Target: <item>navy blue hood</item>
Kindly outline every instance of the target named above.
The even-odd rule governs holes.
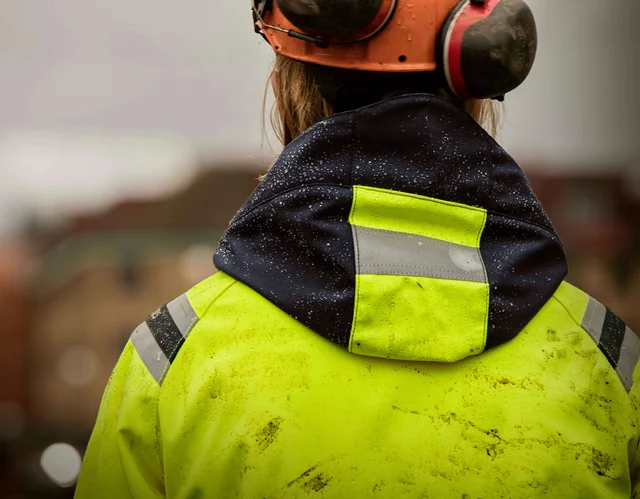
[[[566,275],[567,269],[564,251],[555,230],[532,191],[522,171],[510,156],[468,115],[447,101],[433,95],[413,94],[398,97],[334,116],[316,124],[287,146],[264,180],[232,220],[213,257],[216,267],[244,283],[317,333],[344,347],[348,346],[353,317],[356,267],[352,234],[348,220],[353,198],[353,186],[364,186],[399,191],[487,209],[487,219],[479,244],[490,288],[489,311],[486,348],[494,347],[515,337],[554,293]]]

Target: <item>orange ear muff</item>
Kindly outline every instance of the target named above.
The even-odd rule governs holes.
[[[534,62],[537,45],[536,27],[531,11],[523,0],[252,0],[254,27],[268,42],[278,54],[317,65],[363,71],[388,72],[408,72],[439,71],[444,85],[462,99],[475,98],[498,98],[521,84],[529,73]]]
[[[534,61],[537,47],[537,32],[532,12],[523,0],[462,0],[452,11],[442,27],[439,38],[438,64],[451,91],[461,99],[476,98],[500,98],[521,84],[530,72]]]

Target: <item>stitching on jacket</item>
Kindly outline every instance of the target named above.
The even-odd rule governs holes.
[[[484,296],[487,304],[485,324],[485,332],[480,351],[481,353],[485,350],[489,332],[489,322],[491,306],[491,297],[490,292],[491,286],[482,253],[481,248],[481,239],[485,229],[488,216],[486,211],[484,214],[482,226],[478,233],[476,241],[477,250],[481,261],[484,278],[484,282],[488,285],[485,288]]]
[[[349,333],[348,351],[352,351],[351,344],[352,346],[353,335],[356,329],[358,313],[359,299],[358,279],[359,279],[358,265],[359,259],[359,243],[356,230],[351,230],[354,238],[354,244],[356,256],[356,265],[354,279],[354,310],[353,319],[351,330]],[[355,211],[357,200],[357,189],[353,188],[352,212]]]
[[[194,318],[191,319],[188,325],[188,326],[183,334],[183,336],[186,341],[186,337],[191,331],[191,330],[194,326],[199,320],[200,319],[196,314]],[[180,303],[180,307],[186,317],[189,315],[183,306],[183,303]],[[187,299],[188,301],[188,296]]]
[[[459,281],[472,282],[480,284],[489,284],[485,282],[473,279],[471,276],[460,275],[456,274],[450,275],[439,274],[436,272],[431,273],[428,275],[423,275],[425,274],[420,272],[408,270],[401,273],[394,273],[390,272],[386,273],[372,272],[363,272],[359,275],[387,275],[404,276],[421,277],[441,279],[445,280],[454,281]]]
[[[387,189],[381,189],[369,186],[360,186],[362,189],[377,192],[375,191],[384,190],[386,194],[407,197],[423,201],[432,202],[450,207],[454,207],[471,211],[484,213],[487,209],[470,205],[454,202],[417,194]]]
[[[230,276],[234,281],[225,287],[218,295],[214,297],[205,310],[201,316],[204,317],[216,301],[223,295],[235,284],[240,281],[238,281]],[[160,378],[162,382],[158,384],[160,384],[160,388],[162,388],[165,377],[173,362],[169,361],[166,366],[163,370]],[[173,351],[171,354],[171,358],[176,351],[180,347],[186,342],[186,338],[183,337],[183,339]],[[195,324],[202,318],[198,316],[198,318],[191,327],[192,329]]]
[[[439,271],[454,274],[462,273],[465,274],[478,274],[478,271],[469,271],[461,269],[459,270],[453,270],[444,268],[419,265],[405,264],[383,263],[367,263],[359,265],[362,267],[390,267],[409,268]]]
[[[348,189],[352,188],[351,185],[318,182],[316,183],[304,184],[289,188],[283,191],[277,193],[260,202],[240,217],[232,221],[230,227],[239,222],[259,208],[279,197],[298,190],[306,189],[312,187],[330,187]]]

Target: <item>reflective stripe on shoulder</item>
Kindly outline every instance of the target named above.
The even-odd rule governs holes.
[[[609,309],[590,296],[589,301],[582,322],[583,328],[589,333],[612,366],[617,372],[627,391],[631,389],[633,382],[633,373],[640,358],[640,338],[626,325],[622,319]]]
[[[141,359],[151,374],[158,383],[162,384],[171,363],[176,356],[185,339],[199,318],[193,309],[186,295],[184,294],[166,305],[161,307],[136,328],[131,337],[131,341]]]

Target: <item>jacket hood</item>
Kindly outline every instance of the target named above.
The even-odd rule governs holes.
[[[275,165],[230,223],[213,257],[216,267],[255,290],[297,320],[334,343],[359,354],[395,359],[453,362],[514,339],[553,294],[568,272],[563,249],[555,230],[515,161],[469,116],[445,100],[431,95],[415,94],[398,97],[334,116],[316,124],[286,147]]]

